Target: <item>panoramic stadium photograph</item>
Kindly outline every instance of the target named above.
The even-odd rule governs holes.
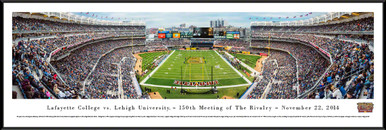
[[[374,99],[374,12],[369,12],[12,12],[12,99],[18,99]]]

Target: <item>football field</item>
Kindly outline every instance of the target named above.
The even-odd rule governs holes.
[[[188,50],[190,51],[182,50],[175,50],[162,64],[149,75],[142,83],[148,85],[157,85],[165,87],[166,86],[181,86],[175,81],[191,82],[198,83],[212,81],[212,67],[213,69],[213,81],[218,81],[216,86],[224,86],[247,85],[251,82],[247,79],[239,72],[233,68],[216,52],[212,50]],[[198,87],[209,87],[212,85],[203,84]],[[196,87],[196,85],[182,85],[185,87]]]

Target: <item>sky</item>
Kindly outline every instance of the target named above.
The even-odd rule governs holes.
[[[249,27],[251,22],[256,21],[292,21],[308,19],[314,17],[326,14],[327,12],[309,12],[73,12],[73,14],[79,15],[87,17],[93,17],[101,20],[118,21],[123,21],[140,20],[146,23],[147,28],[158,28],[162,27],[164,28],[176,26],[177,27],[184,22],[188,26],[193,25],[201,27],[210,27],[210,20],[225,19],[223,20],[228,21],[228,25],[231,25],[237,27]],[[287,20],[286,17],[290,17]],[[304,16],[307,14],[309,16]],[[300,15],[303,15],[301,18]],[[296,18],[293,17],[296,16]]]

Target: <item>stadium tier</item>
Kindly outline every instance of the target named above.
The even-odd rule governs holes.
[[[218,29],[193,27],[191,32],[166,31],[161,29],[151,38],[146,38],[151,34],[146,34],[146,25],[136,24],[100,24],[59,20],[42,16],[31,16],[21,13],[14,13],[12,21],[13,42],[12,51],[12,67],[13,85],[18,87],[13,92],[13,98],[38,99],[140,99],[159,98],[219,98],[220,95],[243,99],[343,99],[374,98],[374,55],[373,48],[374,18],[370,16],[354,18],[350,20],[319,24],[286,26],[261,23],[251,24],[249,33],[243,33],[242,38],[239,31],[221,29],[221,34],[217,34]]]

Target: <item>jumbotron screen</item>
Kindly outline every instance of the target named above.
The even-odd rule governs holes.
[[[193,33],[193,38],[214,38],[213,32],[213,28],[205,27],[203,28],[194,28]]]

